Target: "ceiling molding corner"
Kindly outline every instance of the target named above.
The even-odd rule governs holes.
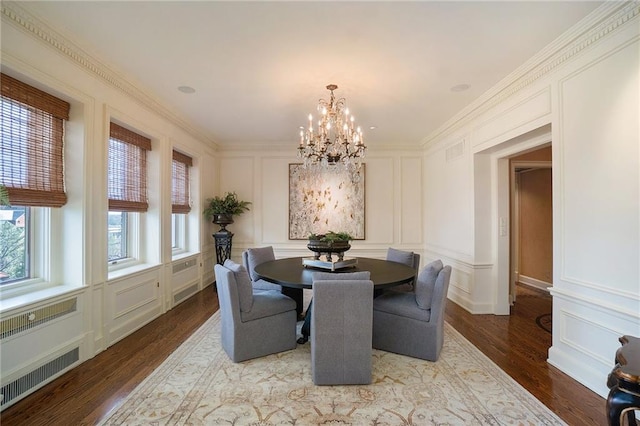
[[[436,141],[458,130],[477,117],[508,98],[546,76],[596,42],[610,34],[640,14],[640,1],[608,1],[594,11],[494,86],[421,141],[420,145],[425,149]]]
[[[214,149],[218,149],[218,144],[203,131],[195,127],[185,119],[169,109],[166,105],[145,91],[120,76],[108,66],[92,56],[67,38],[49,26],[15,1],[3,1],[0,6],[1,16],[27,33],[43,42],[86,70],[134,100],[143,107],[151,110],[174,124],[195,138],[206,143]]]

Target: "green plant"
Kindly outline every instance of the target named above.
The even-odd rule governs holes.
[[[332,242],[339,241],[349,241],[353,239],[351,235],[345,232],[336,232],[330,231],[325,234],[315,234],[313,233],[309,235],[308,239],[312,241]]]
[[[239,215],[249,210],[249,206],[251,202],[239,200],[235,192],[228,192],[222,197],[218,196],[207,199],[207,205],[203,212],[203,214],[207,220],[211,220],[214,215],[227,215],[234,216]]]

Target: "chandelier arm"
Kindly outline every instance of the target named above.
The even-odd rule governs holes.
[[[312,114],[309,115],[309,127],[305,130],[300,131],[300,143],[298,147],[298,156],[304,159],[304,166],[318,167],[322,168],[337,164],[342,164],[349,169],[353,166],[352,160],[356,160],[356,166],[359,170],[366,148],[363,142],[361,128],[354,129],[354,119],[346,105],[346,98],[336,98],[334,92],[338,85],[330,84],[326,88],[331,92],[328,100],[322,98],[318,101],[317,110],[320,114],[320,118],[317,122],[317,126],[314,130]]]

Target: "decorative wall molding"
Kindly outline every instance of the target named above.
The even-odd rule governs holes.
[[[469,268],[474,268],[478,266],[483,267],[487,265],[493,265],[489,263],[476,263],[474,260],[473,254],[450,249],[431,243],[426,243],[425,246],[425,252],[433,254],[433,258],[438,258],[443,256],[451,259],[455,259],[459,263],[464,265]]]
[[[421,145],[425,147],[454,132],[487,111],[526,87],[531,85],[552,72],[601,39],[614,32],[623,25],[640,14],[640,2],[634,1],[624,2],[607,2],[566,33],[522,65],[474,102],[462,110],[428,136],[423,139]]]
[[[496,140],[500,139],[504,140],[506,134],[507,134],[515,129],[519,129],[550,115],[552,111],[551,100],[552,97],[550,87],[546,86],[540,90],[522,97],[507,107],[483,122],[478,123],[473,129],[474,140],[473,143],[473,151],[478,152],[494,145]]]
[[[21,7],[14,2],[2,2],[1,9],[2,16],[10,22],[51,47],[89,72],[134,100],[142,106],[158,114],[197,139],[209,144],[213,149],[219,149],[217,145],[204,131],[197,129],[186,120],[173,112],[152,96],[119,76],[105,64],[96,59],[82,49]]]

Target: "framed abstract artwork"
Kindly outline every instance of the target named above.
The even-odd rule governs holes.
[[[323,234],[330,231],[348,233],[356,240],[365,240],[365,168],[364,163],[357,173],[357,179],[353,179],[352,174],[340,168],[332,170],[331,166],[327,169],[319,171],[304,168],[302,164],[289,164],[289,239],[294,240],[307,239],[310,234]]]

